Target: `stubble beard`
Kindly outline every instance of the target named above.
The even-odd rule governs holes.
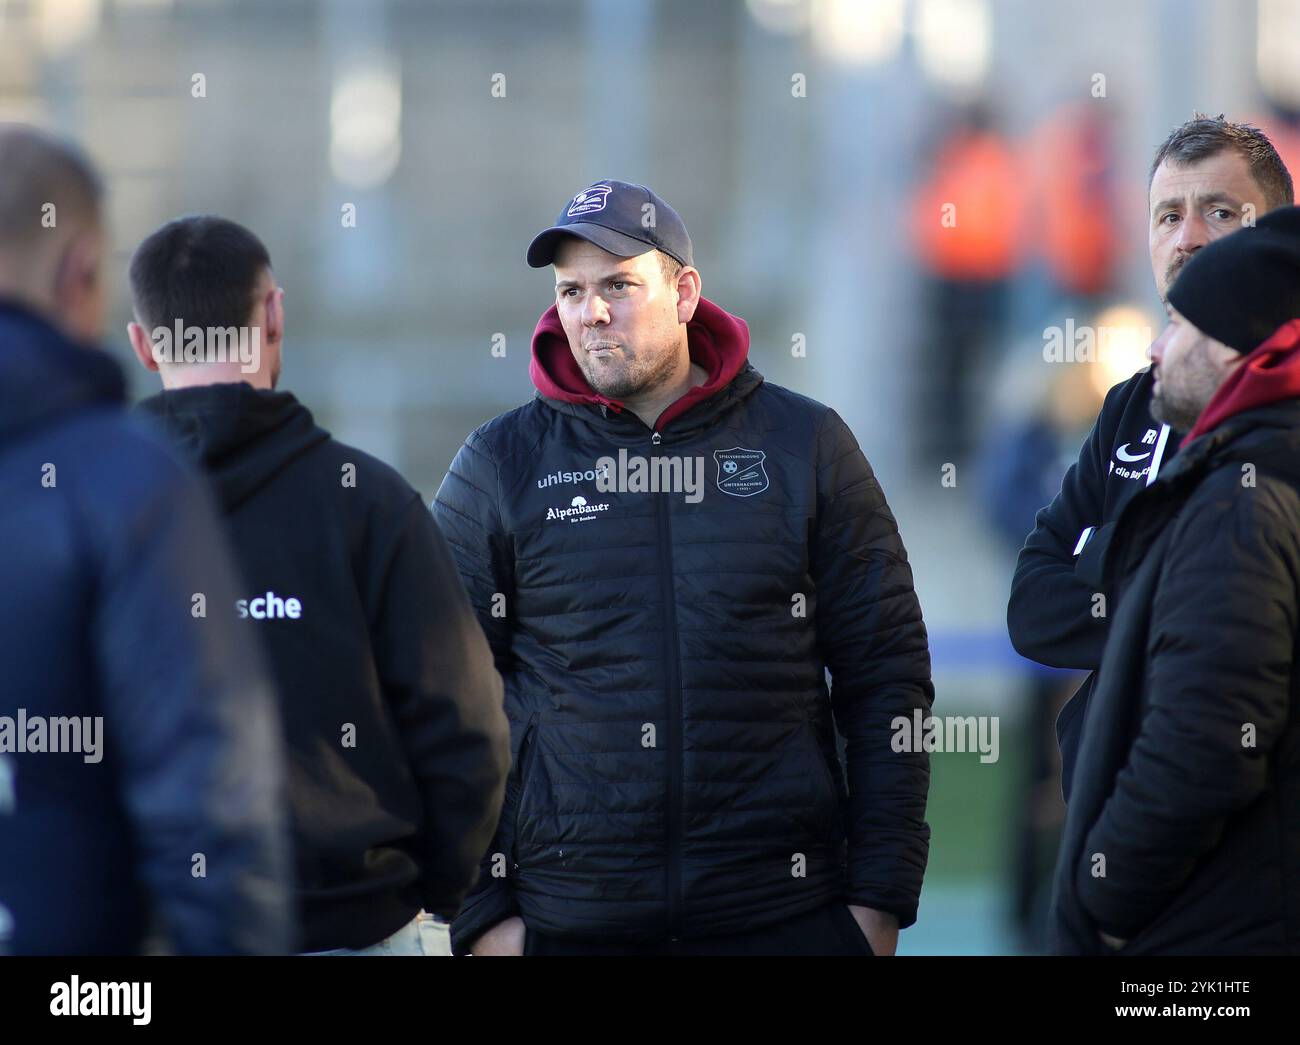
[[[1159,373],[1160,385],[1152,394],[1151,407],[1152,417],[1160,423],[1170,425],[1172,429],[1185,434],[1191,430],[1218,388],[1217,376],[1208,365],[1208,361],[1200,357],[1186,360],[1186,368],[1182,375],[1183,389],[1171,388],[1167,376]]]
[[[1194,410],[1185,401],[1169,399],[1163,388],[1155,391],[1152,396],[1150,411],[1154,420],[1161,424],[1168,424],[1173,430],[1183,433],[1190,431],[1200,413],[1200,409]]]
[[[580,366],[589,384],[597,393],[610,399],[625,400],[649,394],[668,382],[671,378],[675,363],[674,352],[666,349],[649,362],[633,359],[614,371],[587,357],[584,348]]]

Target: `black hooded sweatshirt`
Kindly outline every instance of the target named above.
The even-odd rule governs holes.
[[[1054,499],[1039,512],[1018,558],[1006,613],[1012,646],[1024,657],[1054,668],[1096,670],[1100,664],[1112,620],[1098,594],[1111,598],[1100,569],[1121,512],[1139,491],[1152,484],[1178,451],[1181,435],[1153,418],[1150,410],[1153,376],[1149,367],[1109,389],[1097,420],[1081,448],[1078,461],[1070,466]],[[1061,785],[1064,799],[1069,803],[1082,726],[1096,676],[1090,674],[1057,718],[1056,732],[1061,754]]]
[[[172,442],[210,472],[245,582],[236,605],[219,609],[252,620],[262,633],[278,686],[290,765],[290,791],[305,949],[359,948],[375,944],[412,919],[421,907],[451,919],[475,879],[477,861],[495,829],[509,762],[501,683],[445,543],[420,495],[389,466],[333,439],[292,395],[239,383],[167,391],[144,401],[139,408],[162,424]]]

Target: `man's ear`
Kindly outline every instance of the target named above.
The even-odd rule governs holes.
[[[93,235],[87,231],[77,234],[67,243],[59,260],[55,273],[54,294],[58,309],[66,314],[76,312],[87,298],[97,290],[97,282],[99,278],[99,250]]]
[[[93,251],[89,236],[85,232],[75,234],[66,242],[55,274],[56,293],[65,301],[69,296],[81,293],[89,281],[93,266]]]
[[[159,371],[159,365],[153,354],[151,342],[143,327],[138,323],[133,321],[128,324],[128,336],[134,353],[137,359],[146,370],[154,372]]]
[[[699,271],[692,267],[688,266],[682,268],[678,275],[676,287],[678,295],[677,315],[680,323],[688,323],[693,317],[699,302],[702,290],[702,281]]]
[[[276,285],[267,295],[264,303],[265,323],[265,334],[267,342],[273,344],[278,343],[283,340],[284,326],[283,289]]]

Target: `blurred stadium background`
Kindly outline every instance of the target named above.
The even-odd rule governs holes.
[[[1050,716],[1075,680],[1033,669],[1010,650],[1003,619],[1014,552],[1075,453],[1107,387],[1136,370],[1161,317],[1146,256],[1146,171],[1155,146],[1195,109],[1259,123],[1290,162],[1300,153],[1300,3],[1295,0],[560,0],[0,0],[0,119],[32,120],[80,139],[108,175],[115,240],[113,353],[128,365],[126,266],[134,246],[158,224],[181,213],[215,212],[249,225],[267,242],[287,298],[288,332],[283,380],[341,438],[391,461],[430,498],[467,431],[533,394],[527,371],[531,328],[552,297],[548,274],[524,266],[524,246],[578,189],[603,176],[649,183],[681,212],[692,234],[707,296],[751,323],[753,363],[769,378],[835,406],[856,432],[900,520],[932,638],[938,713],[999,715],[999,760],[985,765],[974,752],[934,755],[933,848],[918,926],[904,934],[901,953],[1014,953],[1038,948],[1035,926],[1060,811]],[[1108,331],[1111,350],[1094,362],[1047,362],[1046,329]],[[153,390],[150,377],[129,365],[137,396]]]

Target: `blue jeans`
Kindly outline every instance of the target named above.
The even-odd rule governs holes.
[[[436,919],[433,915],[421,911],[416,918],[387,938],[372,946],[358,950],[346,949],[337,949],[314,952],[306,952],[305,956],[451,956],[450,929],[449,924]]]

